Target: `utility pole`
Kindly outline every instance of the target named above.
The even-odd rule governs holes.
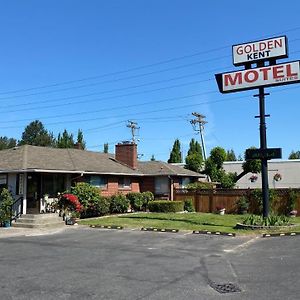
[[[130,120],[128,120],[128,124],[126,126],[131,129],[132,139],[132,143],[135,144],[136,144],[136,135],[137,137],[136,131],[140,129],[140,127],[136,126],[139,124]]]
[[[204,120],[207,117],[203,115],[196,112],[194,112],[191,114],[197,118],[190,121],[190,122],[193,126],[194,130],[200,133],[202,149],[204,161],[206,161],[207,156],[206,155],[206,149],[204,139],[204,125],[208,122]],[[199,124],[199,128],[198,130],[197,124]]]

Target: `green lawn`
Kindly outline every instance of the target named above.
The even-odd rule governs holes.
[[[256,231],[250,230],[237,230],[233,227],[239,222],[241,222],[246,217],[242,215],[232,215],[230,214],[221,216],[221,215],[205,213],[186,213],[182,214],[176,213],[138,213],[136,214],[128,214],[120,216],[108,216],[100,218],[80,220],[80,224],[85,225],[113,225],[122,226],[125,228],[134,228],[151,227],[165,229],[194,230],[203,230],[224,232],[242,234],[254,234],[268,232],[265,230]],[[273,232],[286,232],[295,231],[300,232],[300,217],[293,218],[292,223],[298,224],[298,226],[293,228],[284,228],[280,230],[272,231]]]

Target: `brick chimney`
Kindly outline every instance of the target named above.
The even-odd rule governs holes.
[[[133,143],[127,142],[123,142],[125,143],[120,143],[115,146],[115,159],[120,162],[128,166],[133,169],[136,169],[137,167],[137,145]]]
[[[79,142],[78,142],[74,144],[74,149],[83,150],[83,147],[81,143]]]

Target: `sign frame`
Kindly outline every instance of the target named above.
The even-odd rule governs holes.
[[[265,159],[269,160],[274,159],[281,159],[282,157],[282,148],[269,148],[265,149],[246,149],[246,156],[245,154],[246,160],[258,160]],[[253,155],[257,155],[257,157],[250,157]]]
[[[291,84],[298,83],[300,82],[300,60],[296,60],[296,61],[291,61],[269,66],[260,67],[248,69],[221,73],[215,74],[215,76],[218,86],[220,92],[224,94],[229,93],[231,93],[243,91],[257,89],[261,87],[271,87],[283,85],[287,85]],[[244,72],[252,72],[259,69],[270,68],[279,66],[283,65],[287,65],[292,63],[296,63],[297,62],[299,65],[299,75],[297,80],[291,81],[288,80],[283,82],[279,82],[268,84],[257,85],[249,87],[241,88],[230,90],[224,91],[223,88],[223,75],[226,74]]]
[[[282,35],[284,36],[278,36],[261,40],[257,40],[249,42],[247,42],[239,44],[232,45],[232,62],[234,66],[242,66],[250,64],[254,64],[259,62],[262,61],[267,61],[285,58],[288,58],[288,40],[286,35]],[[240,62],[236,62],[235,59],[235,53],[234,51],[235,47],[254,44],[263,42],[267,42],[271,40],[275,40],[280,38],[283,38],[284,40],[285,45],[284,50],[285,48],[285,53],[280,55],[269,56],[267,57],[254,59]],[[251,52],[254,53],[256,52]]]

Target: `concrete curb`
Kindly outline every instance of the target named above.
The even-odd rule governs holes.
[[[262,236],[262,238],[275,237],[292,236],[295,236],[300,235],[300,232],[292,232],[290,233],[282,233],[268,234],[269,233],[262,234],[261,238]]]
[[[120,230],[125,229],[121,226],[113,225],[90,225],[91,228],[95,228],[110,229],[116,229]]]
[[[230,233],[215,231],[217,232],[207,231],[195,231],[195,230],[191,233],[195,234],[199,234],[214,235],[225,236],[236,237],[236,234],[234,233]]]
[[[142,231],[149,231],[162,232],[166,232],[177,233],[180,231],[177,229],[167,229],[155,228],[149,227],[151,228],[146,228],[142,227],[141,230]]]

